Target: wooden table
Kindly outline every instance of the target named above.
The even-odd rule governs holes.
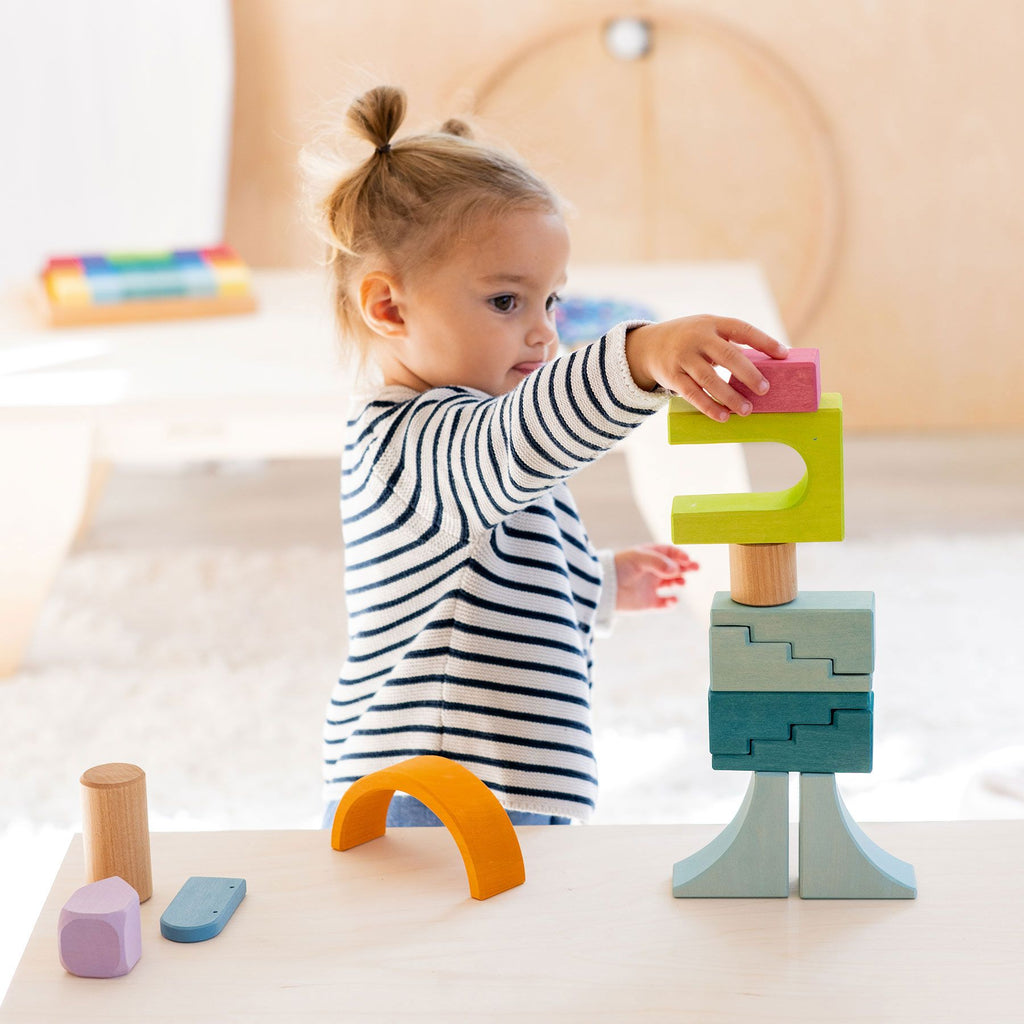
[[[79,979],[65,973],[57,960],[56,926],[59,907],[84,880],[81,837],[74,837],[0,1012],[2,1022],[362,1021],[460,1021],[755,1022],[1019,1022],[1024,1016],[1024,884],[1024,821],[872,825],[866,830],[878,843],[916,866],[920,897],[914,901],[691,900],[670,897],[671,866],[719,832],[711,826],[609,826],[519,829],[527,872],[527,884],[481,903],[470,899],[461,857],[444,829],[393,829],[382,839],[345,853],[332,851],[326,831],[153,834],[154,898],[142,906],[143,956],[129,976],[110,980]],[[221,935],[203,944],[176,944],[160,938],[158,918],[189,875],[242,876],[249,893]]]

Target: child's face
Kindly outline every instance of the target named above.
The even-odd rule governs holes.
[[[470,235],[442,259],[421,270],[397,292],[396,303],[404,329],[387,343],[382,364],[388,383],[401,383],[421,391],[437,386],[464,385],[495,395],[506,393],[556,355],[555,303],[558,289],[565,284],[570,239],[560,215],[548,212],[521,210],[502,217],[489,219],[477,225]]]

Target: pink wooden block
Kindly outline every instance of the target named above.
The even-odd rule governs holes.
[[[753,362],[769,382],[770,390],[766,395],[760,396],[750,391],[744,384],[733,377],[729,380],[733,387],[752,402],[754,413],[767,412],[805,412],[818,410],[821,396],[819,350],[811,348],[791,348],[786,360],[778,360],[756,350],[744,348],[743,353]]]
[[[141,953],[141,920],[139,896],[135,889],[117,875],[88,884],[75,891],[61,909],[58,922],[58,941],[60,962],[69,973],[82,977],[109,978],[127,974],[139,960]]]

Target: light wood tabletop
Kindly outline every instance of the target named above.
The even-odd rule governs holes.
[[[464,867],[452,837],[444,829],[392,829],[381,839],[342,854],[331,849],[327,832],[156,833],[152,837],[154,897],[142,907],[142,958],[129,975],[109,980],[82,979],[64,973],[57,956],[57,917],[61,906],[84,881],[81,836],[74,837],[0,1012],[1,1021],[405,1021],[638,1021],[1019,1022],[1024,1014],[1024,885],[1024,821],[868,825],[869,836],[916,867],[920,894],[916,901],[715,900],[674,900],[669,889],[672,865],[718,833],[716,826],[615,826],[519,828],[527,883],[483,902],[470,899]],[[158,919],[185,880],[192,875],[244,877],[248,894],[222,933],[208,942],[181,945],[161,938]]]

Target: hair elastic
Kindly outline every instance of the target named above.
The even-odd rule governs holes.
[[[377,155],[383,155],[390,152],[392,147],[390,143],[386,143],[381,146],[378,146],[375,151]]]

